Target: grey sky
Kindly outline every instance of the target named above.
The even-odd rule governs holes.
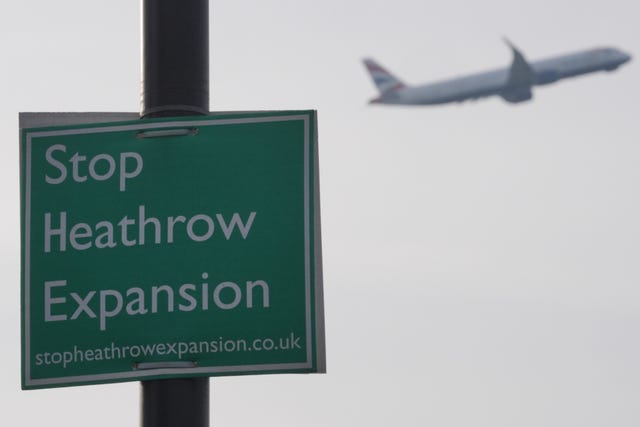
[[[317,108],[319,127],[328,374],[213,378],[212,382],[212,424],[228,427],[256,424],[271,426],[366,426],[635,427],[640,421],[640,345],[637,338],[640,327],[640,202],[636,188],[640,182],[640,128],[638,124],[640,8],[634,1],[394,1],[222,1],[211,2],[211,110]],[[5,209],[2,219],[1,270],[6,288],[0,313],[4,341],[0,363],[5,419],[25,425],[138,425],[138,387],[137,383],[20,392],[19,204],[17,115],[19,111],[138,111],[139,94],[139,3],[129,0],[103,2],[26,0],[0,6],[0,50],[5,61],[0,73],[1,183]],[[369,107],[365,102],[376,93],[359,59],[372,56],[411,84],[507,65],[511,54],[500,37],[507,36],[531,59],[606,44],[628,51],[634,59],[618,71],[569,80],[535,90],[533,102],[513,106],[497,99],[433,108]]]

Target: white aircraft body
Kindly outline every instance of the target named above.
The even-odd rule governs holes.
[[[462,101],[496,95],[511,103],[523,102],[532,99],[532,86],[546,85],[562,79],[599,71],[612,71],[632,59],[629,55],[617,49],[608,47],[591,49],[532,62],[528,62],[517,48],[507,41],[513,53],[513,60],[509,68],[499,69],[420,86],[412,86],[406,85],[372,59],[364,59],[364,63],[380,93],[378,97],[372,99],[369,103],[382,104],[413,105],[431,105]]]

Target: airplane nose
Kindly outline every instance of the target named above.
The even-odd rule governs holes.
[[[621,60],[622,60],[621,64],[623,64],[630,61],[632,57],[631,56],[631,55],[626,53],[622,53],[622,57]]]

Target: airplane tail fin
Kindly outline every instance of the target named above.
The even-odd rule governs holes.
[[[365,58],[363,62],[373,81],[382,96],[386,93],[400,89],[405,87],[404,83],[380,65],[374,60],[370,58]]]

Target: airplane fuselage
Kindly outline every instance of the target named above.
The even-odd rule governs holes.
[[[526,71],[514,70],[514,67],[493,70],[419,86],[402,85],[382,93],[378,98],[374,98],[371,103],[410,105],[431,105],[462,101],[495,95],[499,95],[509,102],[521,102],[531,98],[531,87],[550,84],[562,79],[599,71],[611,71],[630,60],[630,56],[614,48],[597,48],[535,61],[528,63],[522,58]],[[514,53],[518,53],[514,47]]]

